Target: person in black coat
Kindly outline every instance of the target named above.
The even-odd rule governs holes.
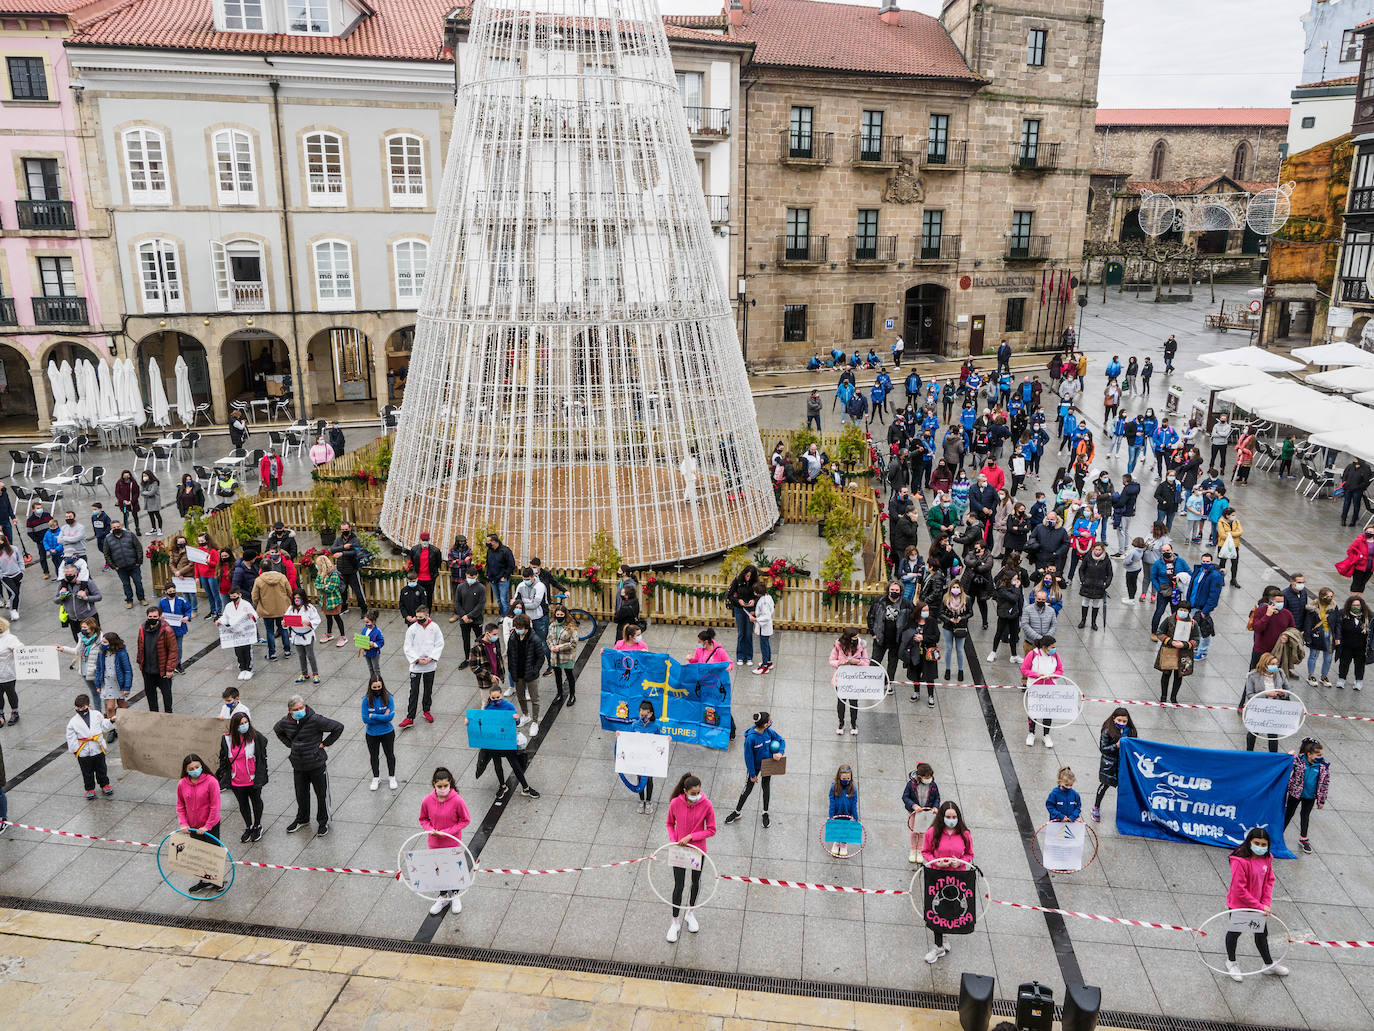
[[[344,729],[342,724],[319,714],[310,709],[300,695],[293,695],[288,704],[288,714],[275,724],[274,732],[279,741],[288,749],[293,775],[297,805],[297,816],[287,828],[287,833],[294,833],[310,823],[310,795],[312,788],[316,798],[317,833],[323,837],[329,830],[327,755],[326,749],[338,740]]]
[[[409,549],[408,556],[410,565],[426,597],[426,605],[432,609],[435,587],[443,567],[443,555],[439,548],[431,543],[429,532],[422,532],[419,543]]]
[[[222,736],[216,777],[223,791],[232,791],[238,802],[245,826],[240,842],[259,841],[262,833],[261,822],[263,812],[262,789],[269,781],[267,737],[252,727],[248,711],[237,711],[231,720],[231,731]],[[253,769],[252,784],[242,785],[233,783],[236,763],[241,769],[251,763]]]
[[[1059,568],[1063,568],[1069,547],[1069,536],[1060,524],[1059,517],[1051,512],[1041,524],[1033,528],[1028,539],[1027,554],[1037,570],[1052,564]]]
[[[1024,607],[1023,589],[1025,582],[1021,569],[1014,567],[1003,567],[992,594],[996,607],[997,622],[994,637],[987,661],[996,660],[998,645],[1005,640],[1008,645],[1010,657],[1013,664],[1018,663],[1017,648],[1020,618]]]
[[[911,624],[904,631],[901,637],[898,650],[905,667],[907,679],[912,682],[911,701],[919,700],[919,684],[924,683],[927,687],[928,705],[934,706],[934,685],[939,657],[938,647],[940,632],[938,614],[930,604],[924,602],[914,613]]]
[[[485,571],[487,580],[493,587],[500,615],[504,618],[509,611],[510,578],[516,570],[516,563],[511,549],[503,544],[498,536],[491,534],[486,539]]]
[[[298,554],[298,543],[292,531],[280,520],[275,522],[272,530],[268,536],[266,544],[267,551],[276,548],[282,550],[294,560]]]
[[[982,630],[988,629],[988,599],[992,596],[994,587],[993,572],[993,558],[981,541],[974,543],[970,551],[966,556],[961,581],[969,599],[977,603],[982,621]]]
[[[1031,528],[1031,521],[1023,503],[1016,502],[1011,513],[1008,515],[1002,540],[1002,556],[1012,552],[1024,552]]]
[[[333,450],[336,456],[343,456],[346,450],[344,434],[337,421],[333,421],[327,429],[326,438],[328,443]]]
[[[624,639],[625,627],[632,623],[637,624],[640,616],[640,607],[638,599],[638,593],[632,585],[626,584],[622,589],[616,603],[613,618],[616,628],[616,642]],[[752,644],[752,629],[750,633]]]
[[[469,657],[474,633],[480,638],[482,632],[483,620],[487,599],[487,587],[478,580],[475,570],[468,569],[465,573],[463,580],[454,586],[454,615],[450,618],[450,622],[459,622],[462,638],[462,652],[465,658],[458,668],[467,668],[470,664]]]
[[[889,502],[888,508],[892,553],[900,557],[908,546],[919,544],[920,513],[916,500],[911,494],[909,485],[904,484]]]
[[[1112,563],[1106,553],[1105,546],[1099,542],[1092,547],[1091,552],[1080,561],[1078,573],[1079,593],[1082,604],[1079,628],[1084,628],[1091,610],[1091,626],[1093,630],[1098,629],[1098,613],[1103,604],[1114,574]]]
[[[886,658],[886,667],[889,679],[895,679],[900,639],[902,634],[912,617],[913,603],[903,597],[900,581],[889,582],[886,596],[875,599],[870,605],[867,616],[867,628],[873,639],[870,655],[875,664],[881,664]]]
[[[407,627],[416,621],[418,610],[423,607],[428,608],[428,595],[423,585],[416,580],[416,575],[413,569],[407,572],[407,578],[398,595],[398,608]]]
[[[355,595],[360,607],[365,611],[367,604],[361,583],[359,556],[362,546],[350,523],[345,522],[340,525],[339,533],[330,549],[330,553],[340,577],[342,606],[341,613],[348,611],[350,591]]]
[[[205,499],[203,490],[190,474],[184,475],[175,495],[175,503],[179,513],[184,519],[191,508],[196,507],[204,509]]]

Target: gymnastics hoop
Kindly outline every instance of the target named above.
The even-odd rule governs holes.
[[[919,813],[928,814],[931,822],[926,824],[922,830],[928,829],[932,825],[936,809],[928,807],[917,807],[910,811],[907,822],[908,828],[911,832],[916,832],[918,828],[915,826],[917,814]]]
[[[1197,940],[1210,934],[1204,929],[1212,922],[1221,919],[1228,918],[1232,912],[1246,912],[1259,913],[1266,916],[1266,920],[1276,921],[1283,927],[1285,950],[1273,960],[1273,964],[1263,966],[1253,971],[1241,971],[1241,977],[1255,976],[1262,973],[1273,965],[1281,963],[1291,950],[1293,936],[1287,924],[1273,913],[1263,914],[1262,911],[1245,907],[1223,911],[1204,920],[1195,930],[1194,936],[1199,958],[1208,969],[1220,975],[1229,977],[1233,976],[1230,971],[1211,965]],[[1219,934],[1224,935],[1224,931]]]
[[[1075,723],[1082,715],[1085,707],[1086,701],[1082,691],[1075,682],[1065,676],[1056,676],[1043,679],[1040,685],[1030,684],[1022,691],[1023,709],[1026,713],[1028,719],[1043,729],[1047,729],[1043,719],[1029,716],[1029,693],[1032,686],[1065,686],[1072,687],[1078,694],[1078,706],[1077,710],[1072,718],[1052,717],[1061,728]]]
[[[871,704],[861,704],[855,699],[844,698],[839,695],[839,684],[833,685],[837,700],[853,706],[858,711],[870,711],[881,706],[886,699],[892,683],[881,663],[869,659],[868,667],[876,667],[883,670],[884,680],[884,694]]]
[[[637,783],[632,785],[623,772],[618,774],[618,776],[621,782],[632,792],[637,794],[643,790],[645,786],[645,775],[640,775]]]
[[[962,860],[956,860],[951,857],[935,861],[944,864],[962,863],[962,866],[950,865],[946,867],[932,866],[932,869],[946,868],[960,870],[973,869],[984,886],[982,895],[983,907],[977,918],[979,925],[984,921],[991,905],[991,894],[990,885],[984,872],[975,864]],[[908,897],[922,927],[926,926],[923,909],[924,892],[918,883],[927,867],[923,860],[913,873],[909,886]]]
[[[1088,832],[1092,847],[1092,854],[1078,870],[1063,870],[1044,866],[1042,851],[1040,847],[1041,833],[1054,821],[1048,821],[1034,830],[1032,847],[1035,860],[1049,873],[1065,875],[1069,875],[1082,872],[1092,865],[1098,857],[1099,849],[1099,839],[1094,828],[1085,821],[1074,821]]]
[[[651,890],[660,901],[671,907],[673,904],[671,900],[660,893],[653,881],[652,870],[660,860],[659,856],[664,850],[675,846],[693,849],[701,853],[703,860],[703,874],[708,864],[713,877],[711,889],[705,899],[698,899],[692,908],[705,906],[714,897],[719,885],[719,875],[718,870],[713,860],[708,853],[694,845],[679,846],[677,842],[666,842],[655,850],[649,857],[649,870],[648,881]],[[687,908],[679,903],[680,908]]]
[[[1281,693],[1287,696],[1287,700],[1295,700],[1302,706],[1303,712],[1298,727],[1286,734],[1274,734],[1264,731],[1253,731],[1246,725],[1247,732],[1255,734],[1257,738],[1273,737],[1274,739],[1281,740],[1293,736],[1302,730],[1310,713],[1303,699],[1294,691],[1285,689]],[[1247,700],[1240,713],[1242,724],[1245,724],[1245,713],[1251,704],[1264,698],[1263,694],[1253,696]]]
[[[236,874],[236,862],[232,854],[220,839],[214,835],[207,833],[199,836],[212,840],[216,844],[225,849],[229,874],[226,882],[216,895],[193,895],[183,891],[171,882],[162,863],[163,847],[174,833],[182,833],[178,830],[167,834],[158,845],[155,856],[159,872],[165,883],[180,895],[193,901],[212,901],[223,897],[233,884]]]
[[[828,820],[822,823],[818,836],[822,847],[833,859],[844,859],[857,857],[866,846],[869,836],[866,825],[860,824],[862,838],[856,851],[841,856],[834,848],[828,847],[825,837],[825,827]],[[854,817],[844,816],[838,816],[830,819],[841,819],[857,822]]]
[[[405,856],[407,851],[416,851],[409,848],[410,844],[418,838],[427,837],[432,834],[448,838],[456,842],[464,852],[470,875],[469,885],[456,891],[456,896],[460,897],[470,889],[476,878],[476,859],[460,838],[447,832],[422,830],[413,834],[404,841],[398,852],[397,868],[400,873],[397,878],[413,895],[431,901],[449,900],[454,894],[447,894],[443,896],[426,894],[410,886],[405,875],[407,870]]]

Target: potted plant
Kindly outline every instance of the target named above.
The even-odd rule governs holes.
[[[312,489],[313,501],[311,513],[312,526],[319,534],[324,545],[329,546],[333,544],[339,527],[343,518],[342,510],[330,488],[324,484],[318,484]]]
[[[249,545],[255,546],[257,551],[261,551],[261,538],[266,528],[255,503],[247,497],[240,497],[232,505],[230,511],[231,531],[236,542],[246,551]]]
[[[827,476],[817,482],[806,507],[807,514],[816,518],[817,524],[818,536],[823,537],[826,520],[834,508],[841,503],[840,497],[832,482]]]

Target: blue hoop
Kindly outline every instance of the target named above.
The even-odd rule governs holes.
[[[628,789],[637,794],[644,790],[646,777],[640,774],[637,783],[632,784],[623,773],[618,774],[620,780]]]
[[[207,833],[199,836],[211,840],[224,849],[228,858],[228,867],[229,875],[227,881],[218,894],[208,895],[193,895],[183,891],[170,881],[161,861],[162,848],[174,833],[181,833],[177,831],[168,833],[159,844],[155,856],[159,872],[166,884],[180,895],[192,901],[210,901],[218,899],[228,892],[234,881],[236,873],[236,862],[225,844],[214,835]]]

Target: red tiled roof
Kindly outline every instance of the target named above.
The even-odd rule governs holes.
[[[1306,89],[1350,85],[1355,85],[1358,81],[1358,74],[1302,84],[1293,88],[1297,89]]]
[[[64,16],[78,10],[101,2],[101,0],[0,0],[0,15],[23,14],[44,14]]]
[[[753,0],[750,12],[743,16],[742,26],[731,30],[731,38],[756,44],[753,63],[764,66],[821,69],[983,82],[970,68],[938,19],[912,11],[901,11],[897,25],[881,22],[877,8],[809,0]]]
[[[1356,25],[1354,29],[1359,30],[1374,26],[1374,19],[1369,19]]]
[[[1096,125],[1100,127],[1153,126],[1195,127],[1288,126],[1290,114],[1289,108],[1143,108],[1108,109],[1099,108],[1096,113]]]
[[[67,40],[71,46],[107,46],[258,54],[262,53],[426,61],[441,61],[445,17],[454,7],[452,0],[370,0],[376,13],[362,18],[347,37],[297,35],[215,31],[211,0],[129,0],[83,26]]]

